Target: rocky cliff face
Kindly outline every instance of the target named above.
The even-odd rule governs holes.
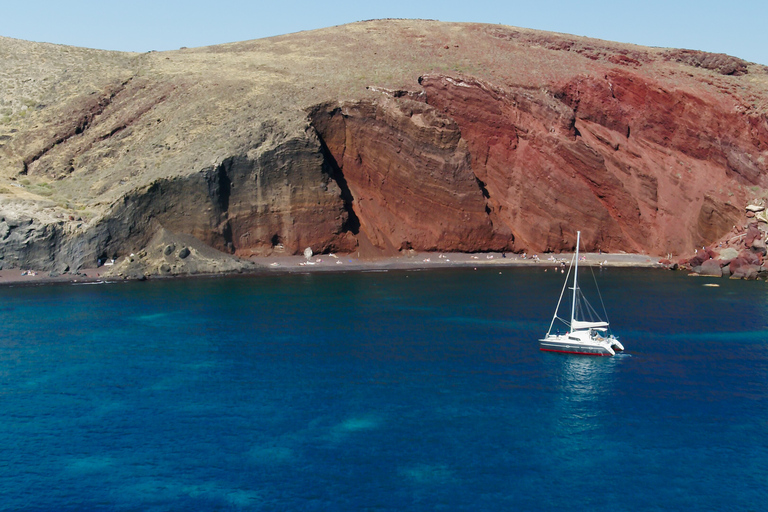
[[[469,149],[457,123],[419,98],[399,97],[386,93],[376,101],[353,102],[340,105],[324,105],[312,112],[311,120],[324,142],[325,153],[346,193],[351,216],[356,220],[352,230],[361,245],[389,252],[411,249],[434,251],[454,250],[468,252],[494,249],[503,251],[512,245],[507,231],[507,237],[499,236],[494,227],[482,185],[473,171]]]
[[[575,225],[584,226],[584,239],[588,249],[676,254],[713,241],[727,233],[741,212],[743,193],[733,200],[733,190],[746,185],[764,187],[766,164],[763,154],[768,145],[766,122],[740,115],[737,104],[684,90],[671,91],[635,73],[617,69],[600,76],[578,76],[545,92],[498,86],[472,79],[463,80],[442,76],[422,77],[428,101],[458,123],[472,153],[472,166],[488,192],[495,213],[526,248],[543,251],[572,249],[573,241],[569,235]]]
[[[0,48],[18,57],[5,59],[0,74],[5,89],[0,136],[0,266],[66,270],[149,249],[155,239],[170,247],[174,236],[190,236],[221,253],[242,257],[304,250],[390,254],[409,249],[428,251],[571,251],[579,228],[587,249],[683,255],[732,235],[747,203],[766,198],[768,158],[768,70],[733,57],[680,50],[652,49],[498,26],[408,21],[379,21],[217,47],[138,55],[101,52],[0,39]],[[35,65],[22,66],[22,55]]]

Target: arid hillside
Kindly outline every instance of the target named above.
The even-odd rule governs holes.
[[[305,250],[390,254],[409,249],[425,251],[571,251],[579,228],[587,250],[640,252],[657,255],[691,256],[696,248],[730,238],[742,228],[745,206],[768,198],[768,68],[729,56],[677,49],[649,48],[503,26],[402,20],[379,20],[226,45],[141,54],[108,52],[0,38],[0,267],[66,271],[131,254],[160,254],[143,265],[148,273],[184,272],[184,262],[167,259],[177,237],[201,242],[192,253],[209,255],[186,271],[232,269],[234,258]]]

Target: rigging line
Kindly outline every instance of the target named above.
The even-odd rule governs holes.
[[[583,292],[579,290],[578,298],[579,302],[577,305],[577,308],[580,314],[584,316],[581,320],[596,321],[601,321],[602,317],[598,314],[596,310]]]

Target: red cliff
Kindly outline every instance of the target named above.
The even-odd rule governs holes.
[[[215,249],[240,256],[312,250],[390,254],[409,249],[428,251],[571,251],[578,227],[587,249],[681,256],[729,238],[743,228],[745,204],[768,199],[768,69],[733,57],[693,51],[649,48],[499,26],[390,20],[361,23],[263,40],[157,54],[131,55],[79,50],[85,60],[52,46],[34,46],[35,54],[60,52],[30,78],[17,71],[4,73],[29,100],[7,100],[19,108],[0,129],[0,174],[5,244],[0,249],[2,266],[75,267],[142,249],[160,232],[191,235]],[[23,49],[34,43],[0,41]],[[768,223],[755,224],[763,240]]]

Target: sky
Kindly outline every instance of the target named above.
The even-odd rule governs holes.
[[[460,2],[448,0],[339,0],[271,0],[267,1],[227,0],[130,0],[126,1],[60,0],[0,0],[0,35],[21,39],[103,49],[140,52],[168,50],[255,39],[379,18],[433,19],[443,21],[491,23],[558,32],[650,46],[683,48],[730,54],[752,62],[768,65],[768,0],[580,0],[467,0]]]

